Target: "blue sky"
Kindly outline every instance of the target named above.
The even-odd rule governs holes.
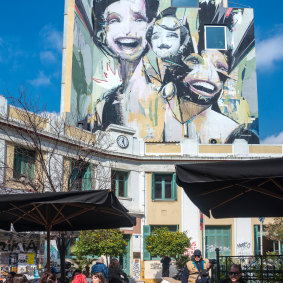
[[[7,95],[8,90],[11,96],[16,96],[19,89],[23,84],[34,99],[40,99],[42,103],[47,105],[49,111],[60,111],[61,80],[62,64],[62,45],[64,10],[64,0],[58,0],[41,1],[31,0],[23,1],[18,0],[14,1],[2,1],[0,15],[0,94]],[[258,90],[260,135],[262,141],[266,143],[283,143],[283,65],[283,20],[282,13],[283,3],[279,0],[272,1],[252,0],[235,0],[236,4],[232,1],[228,1],[230,7],[245,5],[254,8],[255,18],[256,47],[257,61]]]

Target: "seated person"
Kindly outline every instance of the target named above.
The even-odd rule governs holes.
[[[228,283],[232,282],[237,283],[235,282],[241,283],[245,283],[247,282],[242,279],[242,269],[240,264],[232,264],[230,268],[229,276],[230,277],[220,281],[220,283]]]

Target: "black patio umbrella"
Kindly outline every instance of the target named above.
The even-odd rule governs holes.
[[[129,215],[127,210],[118,200],[114,193],[108,190],[96,190],[92,191],[85,191],[41,193],[17,194],[0,195],[0,229],[9,230],[11,223],[17,232],[30,231],[47,231],[47,269],[50,270],[50,231],[73,231],[97,229],[117,228],[122,227],[133,227],[136,223],[135,217]]]
[[[214,218],[245,217],[279,217],[283,216],[283,158],[277,158],[275,159],[249,160],[245,161],[231,161],[176,165],[176,177],[177,184],[183,188],[190,199],[201,211],[209,217],[211,213]]]

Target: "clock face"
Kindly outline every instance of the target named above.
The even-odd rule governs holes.
[[[120,148],[124,148],[123,149],[128,147],[129,143],[129,141],[127,137],[123,135],[119,135],[117,138],[117,143]]]

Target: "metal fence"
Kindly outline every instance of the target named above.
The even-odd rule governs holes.
[[[234,263],[235,264],[241,264],[243,272],[242,278],[248,283],[255,282],[269,282],[276,283],[283,282],[283,256],[281,255],[252,256],[219,256],[219,249],[216,249],[216,263],[212,267],[212,282],[218,283],[222,279],[227,278],[230,270],[230,266]]]

